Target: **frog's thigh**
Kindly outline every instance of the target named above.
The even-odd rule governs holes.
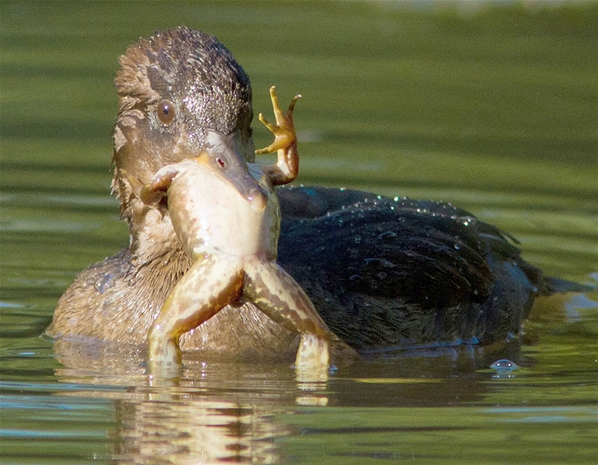
[[[330,334],[326,325],[313,306],[312,302],[295,280],[274,262],[266,262],[255,259],[245,264],[246,280],[244,295],[252,300],[265,314],[284,327],[290,330],[301,334],[300,346],[296,358],[296,367],[299,372],[317,370],[326,374],[329,366],[329,348]]]
[[[180,361],[180,356],[178,346],[178,338],[184,333],[195,328],[209,319],[228,304],[239,297],[243,282],[243,273],[240,259],[227,256],[223,257],[216,255],[198,260],[181,279],[171,292],[151,328],[148,337],[150,356],[152,362],[176,363]]]
[[[313,306],[312,302],[295,280],[274,262],[259,260],[255,258],[245,264],[246,280],[244,294],[252,300],[262,311],[279,324],[294,332],[315,334],[319,336],[326,336],[329,332],[325,324]]]

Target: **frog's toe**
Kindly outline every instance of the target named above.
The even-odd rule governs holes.
[[[277,132],[278,127],[274,124],[270,123],[264,116],[261,112],[258,117],[259,121],[269,130],[273,133]]]
[[[289,105],[287,112],[285,115],[288,118],[292,119],[292,117],[294,110],[296,104],[299,99],[302,98],[301,94],[297,94],[292,100]]]

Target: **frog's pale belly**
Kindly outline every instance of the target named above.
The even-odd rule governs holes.
[[[276,258],[280,214],[278,200],[272,188],[264,182],[256,182],[267,195],[268,199],[265,209],[258,211],[254,210],[249,200],[245,198],[230,184],[216,175],[208,168],[199,163],[192,167],[178,173],[168,191],[168,200],[170,216],[177,235],[190,255],[195,256],[204,253],[220,252],[241,257],[264,253],[271,259]]]

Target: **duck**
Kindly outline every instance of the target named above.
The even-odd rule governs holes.
[[[471,344],[483,347],[517,338],[537,296],[581,290],[577,284],[544,275],[540,269],[523,260],[516,239],[458,207],[438,201],[391,198],[357,190],[309,186],[277,186],[280,217],[277,264],[301,286],[338,344],[331,344],[332,354],[369,353],[407,347],[434,347],[449,344]],[[229,141],[239,159],[249,164],[255,163],[255,149],[252,137],[252,89],[249,78],[228,49],[213,36],[182,26],[156,33],[129,46],[121,59],[115,82],[120,103],[113,134],[114,149],[112,190],[120,202],[120,215],[129,226],[129,246],[82,271],[59,300],[46,334],[57,341],[90,340],[137,346],[147,345],[149,332],[168,296],[193,265],[194,259],[176,234],[163,200],[145,203],[136,184],[149,185],[157,172],[167,166],[181,163],[205,150],[214,134]],[[210,318],[180,336],[181,351],[199,351],[206,356],[242,359],[260,357],[280,357],[297,352],[299,336],[264,314],[252,301],[233,302]],[[243,237],[241,223],[228,232]]]

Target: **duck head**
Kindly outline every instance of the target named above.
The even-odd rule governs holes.
[[[114,176],[112,187],[121,204],[121,215],[129,223],[132,256],[148,258],[162,254],[176,242],[170,221],[163,209],[146,206],[140,199],[138,186],[148,183],[156,172],[164,166],[192,158],[209,149],[219,145],[219,139],[237,155],[248,162],[254,161],[254,149],[251,131],[252,109],[252,93],[249,78],[230,52],[215,37],[184,27],[173,29],[157,33],[130,46],[120,60],[121,67],[115,81],[120,101],[120,106],[114,130]]]

